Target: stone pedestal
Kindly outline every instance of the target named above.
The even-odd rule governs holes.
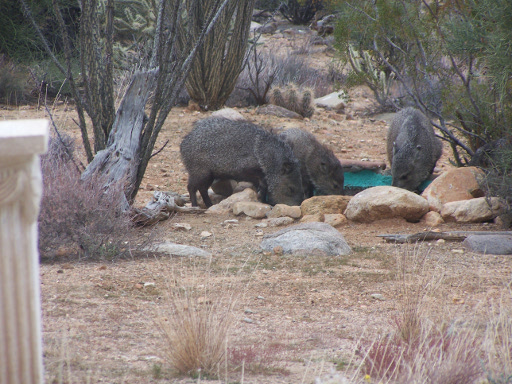
[[[48,122],[43,120],[0,121],[0,384],[34,384],[43,382],[41,315],[39,280],[39,258],[37,246],[37,221],[42,187],[39,154],[46,152],[48,136]]]

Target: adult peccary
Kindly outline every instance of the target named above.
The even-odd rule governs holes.
[[[342,167],[339,160],[330,149],[323,145],[316,139],[314,135],[298,128],[291,128],[282,132],[279,136],[291,146],[294,154],[301,164],[301,175],[306,198],[315,195],[339,195],[343,194],[344,186],[344,175]]]
[[[442,143],[435,135],[432,125],[427,117],[420,111],[412,107],[408,107],[397,113],[392,122],[388,131],[387,138],[387,149],[388,159],[391,165],[392,181],[392,185],[412,191],[416,191],[422,182],[426,180],[432,173],[437,161],[440,157],[442,152]]]
[[[207,208],[212,204],[207,192],[214,179],[233,179],[239,181],[250,181],[257,187],[261,198],[273,205],[279,203],[291,205],[300,205],[304,198],[300,170],[300,164],[293,154],[290,146],[273,134],[254,124],[244,121],[236,121],[218,117],[211,117],[196,122],[194,128],[183,140],[180,147],[181,155],[185,166],[189,174],[188,189],[192,205],[197,206],[196,192],[199,191]]]

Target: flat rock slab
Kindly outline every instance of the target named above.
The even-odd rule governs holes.
[[[168,242],[156,244],[146,249],[146,251],[163,253],[167,254],[171,256],[192,257],[211,257],[211,253],[208,252],[196,247],[185,245]]]
[[[346,242],[342,234],[328,224],[320,222],[311,222],[288,227],[272,234],[265,235],[260,246],[263,250],[271,251],[276,247],[282,247],[284,253],[298,253],[302,254],[312,252],[321,252],[331,256],[347,255],[351,253],[351,248]]]
[[[464,240],[462,244],[468,249],[472,251],[485,254],[504,255],[512,255],[512,235],[508,235],[470,235]]]

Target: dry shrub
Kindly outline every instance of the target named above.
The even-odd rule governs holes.
[[[77,255],[81,258],[104,259],[114,259],[130,252],[128,242],[134,233],[129,215],[122,211],[121,204],[122,189],[120,185],[104,191],[102,180],[96,179],[86,182],[80,181],[80,173],[76,164],[73,159],[74,141],[70,138],[63,135],[62,139],[52,137],[49,144],[49,151],[41,158],[41,165],[43,177],[43,192],[40,213],[38,221],[39,227],[39,247],[41,258],[50,260],[57,257]]]
[[[169,287],[168,292],[169,305],[160,316],[158,324],[166,344],[165,357],[168,363],[180,374],[203,377],[217,377],[227,369],[227,362],[228,336],[234,322],[233,310],[234,300],[232,296],[216,293],[203,287],[196,286],[179,286]]]
[[[268,345],[239,345],[229,349],[229,363],[232,370],[238,371],[249,372],[253,374],[265,374],[269,375],[278,372],[282,375],[287,376],[290,372],[284,365],[279,363],[278,356],[284,351],[284,345],[276,343],[272,343]]]
[[[482,367],[479,359],[481,339],[479,340],[477,327],[469,321],[449,324],[443,320],[431,321],[427,316],[426,305],[430,297],[435,297],[434,293],[442,280],[442,276],[436,267],[437,261],[430,258],[430,252],[415,246],[416,248],[399,253],[397,259],[397,273],[400,289],[399,309],[393,323],[394,328],[389,336],[374,341],[368,348],[364,360],[364,367],[367,374],[378,379],[384,379],[399,383],[413,383],[420,382],[444,384],[471,383],[482,376]],[[426,267],[433,264],[433,268]],[[444,314],[440,313],[441,320]]]
[[[246,66],[239,76],[236,87],[226,104],[229,106],[236,106],[241,107],[251,105],[261,105],[268,102],[268,93],[272,86],[285,86],[293,84],[299,84],[304,88],[311,88],[316,97],[321,97],[334,91],[332,77],[328,71],[322,71],[311,66],[308,62],[306,57],[298,55],[288,54],[284,57],[276,55],[274,52],[254,49],[251,53]]]
[[[485,330],[484,347],[486,364],[485,369],[486,378],[490,384],[507,384],[512,383],[512,312],[511,293],[509,289],[507,293],[507,298],[502,298],[498,305],[493,306],[490,311],[490,317]]]
[[[277,82],[278,85],[287,85],[292,83],[301,85],[301,87],[312,88],[316,97],[321,97],[334,91],[333,87],[333,83],[327,71],[323,71],[310,65],[306,57],[299,55],[288,55],[278,59],[278,64],[282,69],[280,76]]]
[[[30,99],[29,78],[26,69],[24,70],[18,65],[11,61],[4,55],[0,53],[0,101],[7,104],[24,102]]]

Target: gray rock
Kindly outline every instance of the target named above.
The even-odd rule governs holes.
[[[345,240],[342,234],[328,224],[317,222],[309,223],[300,224],[286,228],[272,234],[265,235],[260,246],[267,251],[271,251],[278,246],[282,247],[284,253],[306,253],[314,251],[319,251],[329,255],[337,256],[340,255],[347,255],[351,253],[351,249]]]
[[[285,118],[298,119],[302,120],[304,117],[297,113],[287,109],[286,108],[271,104],[266,104],[268,105],[261,106],[257,108],[256,113],[264,115],[270,115]]]
[[[246,120],[242,114],[235,110],[231,108],[223,108],[212,113],[211,116],[217,117],[221,117],[226,118],[232,120],[236,120],[241,121]]]
[[[152,252],[165,253],[171,256],[194,257],[211,257],[211,253],[208,252],[196,247],[185,245],[168,242],[160,243],[149,247],[145,250]]]
[[[348,100],[348,96],[346,92],[342,91],[338,91],[313,100],[318,107],[324,107],[339,108],[341,104],[346,104]]]
[[[468,249],[475,252],[487,254],[504,255],[508,255],[512,254],[512,234],[507,235],[470,235],[464,240],[462,244]]]

